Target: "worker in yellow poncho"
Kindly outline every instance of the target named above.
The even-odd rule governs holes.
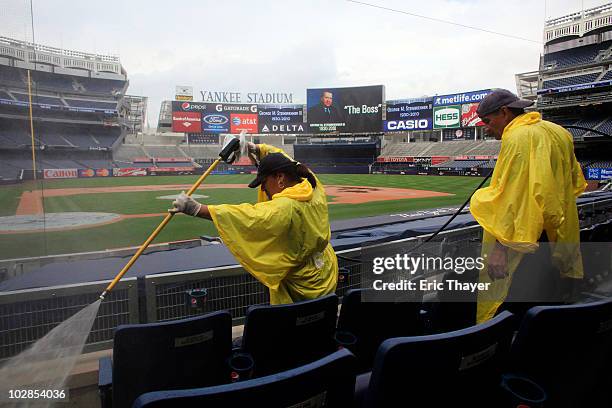
[[[260,160],[256,179],[248,185],[252,188],[258,187],[258,204],[222,205],[203,205],[182,193],[173,204],[177,211],[208,219],[213,221],[224,243],[244,268],[257,279],[270,289],[270,304],[283,304],[316,298],[336,291],[338,271],[337,258],[330,244],[330,229],[326,195],[323,185],[307,167],[291,159],[281,150],[265,144],[255,145],[249,142],[249,151]]]
[[[489,187],[478,190],[471,199],[470,211],[483,229],[482,255],[486,260],[484,269],[480,271],[480,282],[492,282],[488,290],[478,293],[477,322],[482,322],[492,318],[507,298],[515,273],[517,278],[521,273],[528,278],[544,277],[539,284],[545,290],[557,285],[566,278],[580,279],[584,276],[579,245],[579,224],[575,198],[585,190],[586,184],[583,174],[574,154],[572,135],[560,126],[542,119],[538,112],[525,113],[524,108],[532,104],[503,89],[494,90],[480,103],[477,113],[485,124],[487,133],[501,140],[501,148]],[[541,256],[545,249],[547,261]],[[536,253],[541,254],[534,263]],[[551,282],[556,277],[559,282]],[[530,289],[524,287],[517,290]],[[538,244],[549,241],[544,245]]]

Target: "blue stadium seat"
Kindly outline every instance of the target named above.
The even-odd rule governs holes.
[[[355,339],[354,345],[346,345],[358,358],[358,372],[369,371],[379,346],[384,340],[395,337],[423,335],[423,326],[421,316],[422,292],[415,293],[411,299],[399,299],[395,301],[380,302],[374,297],[375,289],[351,289],[346,292],[343,298],[337,326],[338,334],[350,333]]]
[[[328,356],[309,364],[277,374],[242,382],[205,388],[177,391],[153,392],[142,395],[135,402],[134,408],[191,407],[221,408],[263,406],[270,408],[301,407],[345,407],[351,405],[355,381],[355,358],[348,350],[340,350]]]
[[[256,377],[263,376],[294,368],[314,361],[334,352],[336,348],[333,337],[335,329],[337,316],[338,298],[334,293],[317,299],[283,305],[261,306],[253,306],[247,311],[241,347],[242,351],[250,354],[255,362],[255,366],[253,374]]]
[[[371,374],[364,374],[358,377],[356,388],[357,401],[362,402],[364,407],[397,407],[397,401],[406,401],[406,406],[425,407],[455,406],[460,407],[486,406],[494,407],[500,381],[502,368],[507,360],[516,319],[510,312],[505,311],[488,322],[457,331],[433,335],[395,338],[384,341],[378,351]]]
[[[146,392],[162,390],[183,389],[222,384],[230,381],[229,370],[226,366],[226,361],[231,353],[231,317],[229,312],[221,311],[202,316],[167,322],[133,325],[121,325],[115,330],[114,337],[112,363],[109,357],[100,360],[99,373],[99,385],[102,407],[130,407],[137,397]]]
[[[612,299],[599,302],[565,306],[538,306],[529,310],[522,322],[518,334],[512,347],[512,360],[514,370],[532,378],[544,388],[548,394],[550,406],[559,407],[612,407],[612,370]]]

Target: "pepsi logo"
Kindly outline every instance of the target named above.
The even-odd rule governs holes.
[[[185,102],[181,104],[181,108],[185,110],[188,110],[190,108],[190,104],[187,102]]]

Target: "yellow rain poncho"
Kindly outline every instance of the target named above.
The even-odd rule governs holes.
[[[258,204],[222,205],[208,206],[213,221],[224,243],[244,268],[257,279],[270,289],[270,304],[283,304],[315,298],[334,292],[337,284],[338,268],[336,256],[329,242],[331,237],[325,189],[317,178],[317,187],[313,189],[307,179],[276,194],[269,200],[264,192],[258,187]],[[260,159],[273,152],[285,153],[281,150],[271,146],[259,144]]]
[[[488,290],[478,293],[477,322],[483,322],[491,318],[507,296],[513,274],[520,262],[524,253],[532,253],[537,249],[539,238],[544,230],[551,244],[552,261],[564,278],[583,278],[582,260],[579,249],[579,225],[575,198],[585,190],[586,184],[582,171],[574,155],[571,134],[556,124],[542,120],[539,113],[532,112],[518,116],[504,128],[501,148],[489,187],[478,190],[471,199],[470,211],[483,229],[482,257],[488,256],[496,241],[508,247],[508,278],[493,281]],[[491,282],[486,267],[480,273],[480,282]]]

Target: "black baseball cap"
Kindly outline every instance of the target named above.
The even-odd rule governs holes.
[[[255,188],[262,184],[265,177],[276,172],[285,168],[295,166],[299,163],[292,160],[283,154],[279,153],[268,153],[260,162],[258,169],[257,176],[248,186],[251,188]]]
[[[505,89],[495,89],[481,101],[477,109],[477,114],[482,117],[492,113],[504,106],[511,108],[524,108],[532,105],[534,102],[532,101],[521,99],[511,92]]]

